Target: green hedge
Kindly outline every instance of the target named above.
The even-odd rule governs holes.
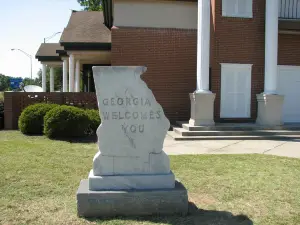
[[[44,118],[45,114],[49,111],[58,106],[59,105],[53,104],[39,103],[37,104],[31,105],[25,108],[21,114],[18,121],[18,125],[21,132],[25,134],[36,135],[38,135],[43,134]]]
[[[100,116],[99,114],[99,110],[90,109],[85,111],[89,119],[89,134],[91,135],[95,135],[98,127],[99,127],[99,126],[101,122]]]
[[[90,124],[89,118],[85,110],[76,107],[63,105],[55,108],[51,110],[45,115],[44,122],[45,126],[44,127],[44,132],[47,137],[52,138],[64,138],[83,137],[87,136]]]

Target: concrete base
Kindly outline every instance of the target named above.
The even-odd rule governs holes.
[[[192,126],[212,126],[215,124],[214,119],[214,106],[215,94],[211,93],[192,93],[190,94],[191,106],[191,117],[189,123]]]
[[[258,113],[256,122],[258,125],[269,126],[278,126],[283,124],[282,119],[282,110],[284,98],[284,96],[278,95],[273,95],[259,94],[257,95],[258,107]]]
[[[150,190],[157,189],[173,189],[175,186],[175,175],[171,172],[168,174],[146,175],[124,175],[102,176],[96,176],[93,174],[93,170],[91,170],[88,178],[89,182],[89,186],[90,190],[96,191],[109,190],[141,190],[152,189]]]
[[[146,190],[128,191],[89,191],[89,180],[82,180],[77,192],[77,211],[79,216],[84,217],[130,216],[151,215],[160,215],[179,214],[186,215],[188,211],[188,197],[186,188],[181,183],[176,181],[175,189]]]

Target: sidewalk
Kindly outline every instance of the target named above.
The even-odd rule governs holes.
[[[298,158],[300,158],[300,139],[286,140],[222,140],[213,140],[191,141],[174,141],[171,137],[167,136],[164,143],[164,150],[167,154],[171,155],[190,154],[256,154],[265,154]]]

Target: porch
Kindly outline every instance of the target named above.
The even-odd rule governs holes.
[[[279,3],[279,10],[278,14],[279,20],[279,33],[288,34],[300,34],[300,0],[280,0]]]
[[[42,43],[36,54],[36,58],[42,63],[42,84],[43,92],[47,92],[47,67],[50,67],[50,92],[93,92],[95,91],[91,69],[94,66],[111,66],[111,32],[104,24],[104,20],[102,12],[73,11],[66,27],[63,31],[59,43]],[[58,74],[62,77],[62,85],[60,90],[55,90],[54,85],[54,72],[56,67],[62,67],[62,74]]]

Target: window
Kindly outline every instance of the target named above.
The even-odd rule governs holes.
[[[252,18],[253,16],[252,10],[253,0],[222,0],[222,16],[227,17],[237,17],[248,18]]]

